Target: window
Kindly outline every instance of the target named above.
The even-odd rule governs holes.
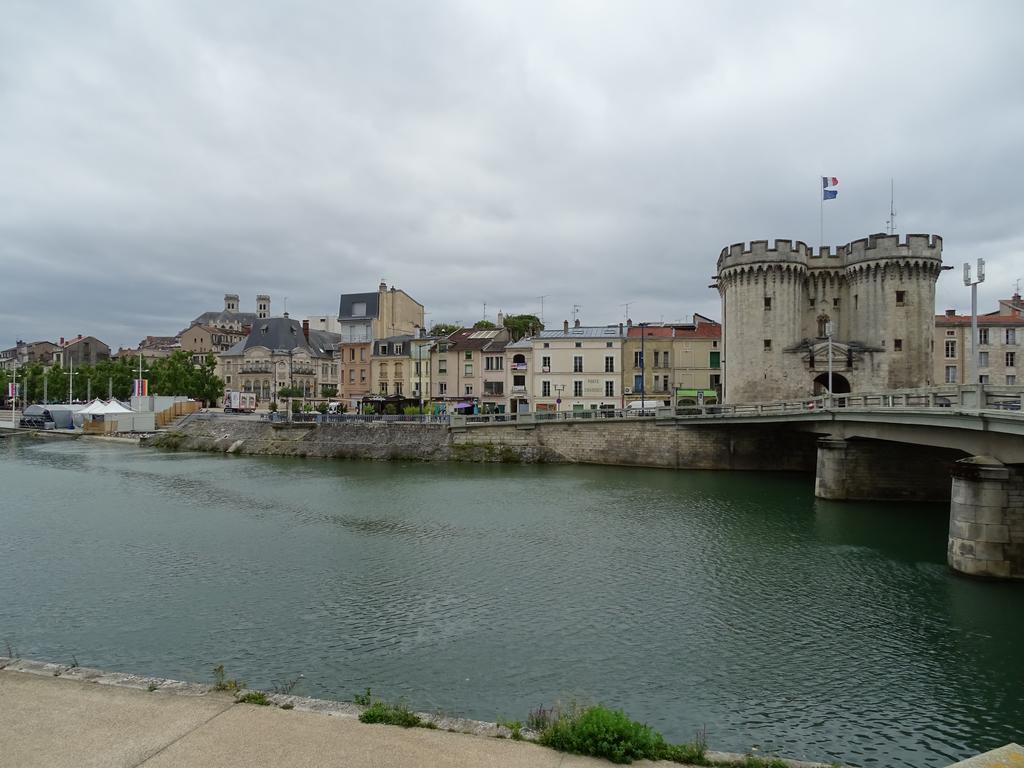
[[[605,372],[614,372],[615,368],[614,361],[615,363],[615,358],[612,356],[605,356]]]
[[[492,371],[498,371],[503,370],[503,362],[504,358],[500,356],[487,356],[485,359],[485,370]]]
[[[365,384],[366,380],[366,369],[360,369],[360,382]]]
[[[605,381],[605,397],[615,397],[614,386],[614,381]]]
[[[578,342],[578,341],[574,343],[575,348],[581,348],[582,346],[582,342]]]
[[[653,367],[656,368],[660,367],[660,360],[661,354],[659,350],[655,350],[654,355],[654,360]]]
[[[769,312],[772,308],[772,298],[765,296],[764,299],[764,310]]]
[[[720,369],[721,365],[720,359],[721,353],[720,351],[711,351],[709,354],[709,367],[713,369]]]
[[[583,397],[583,381],[573,381],[573,397]]]
[[[906,290],[898,290],[895,292],[896,298],[896,302],[897,306],[904,306],[906,298]]]
[[[1006,345],[1016,345],[1016,329],[1012,328],[1007,328],[1005,331]]]
[[[578,373],[583,372],[583,356],[574,356],[573,361],[573,372]]]
[[[382,382],[379,384],[380,394],[384,395],[388,395],[388,386],[387,382]]]
[[[473,393],[473,385],[469,384],[468,384],[466,385],[465,386],[465,395],[472,395]]]
[[[1017,376],[1009,373],[1006,377],[1006,385],[1016,385],[1017,381]]]
[[[464,366],[464,375],[469,376],[473,375],[473,368],[472,363],[466,363]]]
[[[957,383],[957,366],[953,365],[946,365],[945,368],[945,383]]]
[[[763,347],[764,351],[771,351],[772,343],[771,339],[763,339]]]
[[[526,383],[526,375],[513,375],[513,387],[521,387],[525,389]]]
[[[378,354],[381,355],[388,355],[388,345],[384,343],[379,345],[379,349]]]
[[[472,360],[472,351],[467,350],[464,354],[464,359],[468,361]]]
[[[981,352],[979,352],[978,359],[978,363],[979,367],[989,367],[989,354],[986,350]]]
[[[366,317],[366,302],[354,302],[352,309],[352,317]]]
[[[395,394],[401,395],[402,393],[403,382],[395,382],[394,386]]]
[[[549,372],[551,365],[551,358],[548,356],[542,356],[542,372]]]
[[[542,397],[550,397],[551,393],[551,381],[542,381]]]
[[[814,308],[816,304],[816,300],[814,297],[810,297],[809,300],[809,308],[812,309]]]
[[[894,339],[894,346],[893,344],[894,351],[903,351],[903,343],[902,339]]]
[[[946,340],[945,345],[945,358],[950,359],[956,358],[956,340]]]
[[[438,374],[447,374],[447,359],[438,359]]]
[[[855,293],[854,298],[854,309],[857,309],[859,306],[859,295]]]
[[[980,374],[979,377],[979,383],[985,385],[989,384],[989,375],[987,374]]]
[[[946,332],[946,336],[948,337],[952,337],[956,335],[956,332],[953,330],[947,330]]]
[[[643,377],[639,374],[634,375],[634,380],[633,389],[635,393],[640,393],[643,389]]]
[[[989,345],[989,329],[985,328],[979,328],[978,331],[979,345]]]
[[[543,344],[543,348],[549,348],[550,346],[551,345],[547,342],[544,342]]]
[[[1015,352],[1005,352],[1005,366],[1008,368],[1015,368]],[[983,353],[987,355],[987,353]]]
[[[835,308],[839,308],[840,304],[840,300],[838,297],[834,297],[836,298],[833,298],[833,307]]]
[[[349,383],[354,385],[355,381],[355,369],[353,368],[354,369],[349,369]]]
[[[414,375],[420,376],[422,373],[421,361],[417,361],[414,365]]]
[[[438,395],[443,396],[447,394],[447,382],[438,382]]]
[[[611,342],[606,342],[606,348],[611,348],[613,347],[613,343]]]
[[[640,351],[635,351],[634,354],[634,368],[643,368],[643,353]]]

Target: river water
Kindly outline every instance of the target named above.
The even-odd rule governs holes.
[[[265,689],[303,673],[300,694],[346,700],[364,687],[416,707],[483,719],[524,719],[530,708],[574,699],[620,707],[676,740],[689,740],[704,725],[712,748],[766,752],[867,766],[939,766],[1023,736],[1024,720],[1024,585],[973,582],[950,574],[945,565],[946,506],[816,501],[810,476],[593,467],[377,463],[173,454],[113,444],[5,438],[0,446],[0,654],[8,643],[23,656],[184,679],[208,680],[215,664]]]

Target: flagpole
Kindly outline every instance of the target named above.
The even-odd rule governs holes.
[[[824,247],[823,230],[823,211],[824,189],[824,181],[822,181],[821,189],[819,191],[819,243],[819,247]]]

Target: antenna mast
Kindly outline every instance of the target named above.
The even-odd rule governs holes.
[[[890,180],[891,189],[890,202],[890,211],[889,218],[886,223],[886,232],[891,235],[896,233],[896,214],[894,206],[894,183],[892,177]]]

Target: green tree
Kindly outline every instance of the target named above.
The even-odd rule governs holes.
[[[216,359],[213,354],[208,354],[202,364],[193,368],[193,374],[190,389],[188,395],[194,399],[202,401],[205,407],[215,403],[223,394],[224,389],[223,382],[215,374]]]
[[[46,371],[45,376],[47,392],[47,400],[50,402],[62,402],[67,399],[68,385],[68,378],[65,374],[64,370],[60,365],[55,363]]]
[[[439,336],[447,336],[456,331],[459,330],[459,325],[448,323],[435,323],[430,330],[430,336],[436,337]]]
[[[4,369],[0,369],[0,399],[5,405],[7,402],[7,396],[8,386],[12,379],[11,373]]]
[[[498,327],[492,322],[486,319],[482,319],[474,323],[473,329],[480,330],[494,329]]]
[[[503,326],[508,330],[513,341],[517,341],[525,336],[537,333],[544,329],[544,325],[542,324],[537,316],[529,314],[523,314],[519,315],[510,315],[504,318]]]

